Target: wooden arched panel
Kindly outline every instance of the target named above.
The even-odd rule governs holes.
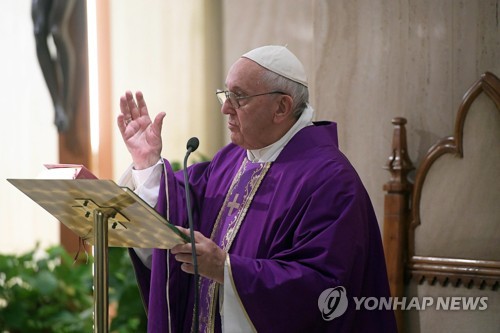
[[[500,251],[494,252],[500,242],[500,213],[497,194],[500,193],[500,169],[498,165],[500,160],[500,135],[500,80],[492,73],[485,73],[466,93],[458,112],[453,136],[443,138],[431,147],[417,170],[411,203],[411,216],[408,234],[408,263],[407,268],[411,276],[421,280],[425,279],[429,282],[460,284],[467,286],[475,285],[481,287],[485,285],[496,288],[500,280]],[[434,200],[428,198],[427,210],[434,210],[437,220],[417,244],[418,234],[423,228],[420,224],[433,223],[432,218],[428,217],[428,221],[421,219],[426,209],[422,207],[424,199],[423,195],[431,177],[438,186],[427,190],[427,198],[432,194],[436,194]],[[469,130],[470,139],[477,142],[468,146],[469,151],[464,151],[464,130],[471,119],[484,121],[481,129]],[[481,161],[473,161],[473,165],[464,162],[464,155],[474,158],[481,156]],[[457,222],[467,212],[474,216],[469,216],[468,221],[461,224]],[[475,193],[489,190],[489,194],[477,199]],[[478,242],[469,247],[468,236]],[[468,185],[458,190],[459,181]],[[440,244],[440,250],[433,249],[433,244]],[[490,141],[483,139],[489,135],[495,135]],[[477,206],[478,215],[470,213]],[[475,231],[485,235],[473,237]],[[453,253],[447,251],[453,248],[460,250]],[[490,128],[489,133],[485,133],[485,128]],[[421,245],[428,238],[427,245]],[[438,176],[432,173],[440,172]],[[484,113],[478,116],[479,111]]]
[[[386,168],[392,174],[385,187],[383,242],[392,297],[450,296],[491,297],[488,311],[478,312],[466,312],[406,311],[396,308],[395,312],[400,332],[417,332],[433,330],[454,331],[458,326],[462,329],[485,327],[496,321],[499,306],[498,289],[500,280],[500,185],[500,81],[493,73],[485,73],[465,94],[457,114],[453,135],[442,139],[430,148],[417,169],[414,185],[407,177],[413,166],[408,155],[405,124],[406,118],[393,118],[394,129],[392,149]],[[485,200],[458,203],[457,198],[467,198],[467,194],[475,199],[481,197]],[[456,190],[446,184],[453,183],[468,184]],[[465,217],[471,220],[462,225],[456,221]],[[441,289],[436,282],[442,286],[467,287]],[[438,212],[438,219],[429,216],[431,212]],[[476,240],[476,245],[467,244],[469,238]],[[472,166],[472,172],[462,168]],[[428,185],[437,182],[438,188]],[[462,173],[452,176],[458,170]]]

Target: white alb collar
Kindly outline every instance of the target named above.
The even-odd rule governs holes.
[[[284,147],[295,134],[302,129],[307,126],[313,125],[312,121],[314,113],[314,110],[308,103],[307,106],[303,111],[301,115],[297,121],[286,134],[277,141],[270,145],[260,149],[252,150],[247,150],[247,156],[250,161],[255,163],[274,162]]]

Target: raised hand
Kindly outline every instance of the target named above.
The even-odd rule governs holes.
[[[117,124],[127,148],[132,157],[135,169],[145,169],[157,163],[160,158],[162,147],[161,132],[163,120],[165,116],[164,112],[159,113],[152,122],[150,117],[148,111],[142,92],[136,92],[135,99],[132,92],[128,91],[120,99],[120,105],[121,113],[117,118]]]

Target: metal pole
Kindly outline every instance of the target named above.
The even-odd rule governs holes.
[[[95,210],[94,215],[94,277],[93,281],[94,285],[94,333],[108,333],[108,222],[108,218],[99,210]]]

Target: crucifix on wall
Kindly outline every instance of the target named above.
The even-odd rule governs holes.
[[[38,60],[50,94],[54,106],[55,116],[54,122],[59,132],[64,132],[68,130],[74,112],[75,74],[75,51],[72,39],[69,33],[69,22],[72,15],[75,4],[75,0],[32,0],[32,6],[31,11],[34,28],[34,35],[36,43],[36,48]]]
[[[85,0],[32,0],[31,12],[34,28],[34,35],[38,60],[53,103],[55,116],[54,122],[59,134],[59,163],[81,164],[91,166],[91,158],[88,88],[88,59],[86,5]],[[60,238],[61,245],[70,252],[77,252],[79,247],[79,239],[61,223]]]

